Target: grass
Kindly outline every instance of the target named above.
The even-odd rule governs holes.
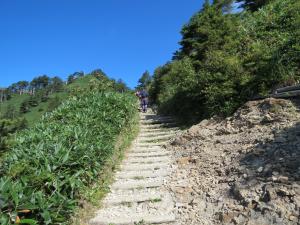
[[[136,222],[135,221],[134,225],[145,225],[145,221],[144,220],[140,220],[142,221]]]
[[[157,198],[149,200],[153,203],[161,202],[163,200],[160,198]]]

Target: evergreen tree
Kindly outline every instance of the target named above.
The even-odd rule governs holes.
[[[51,77],[50,84],[50,88],[52,92],[59,92],[63,90],[64,83],[61,78],[60,78],[56,76],[52,78]]]
[[[122,79],[118,79],[117,81],[114,81],[114,90],[118,91],[116,92],[120,92],[122,93],[129,90],[129,89],[125,83]]]
[[[67,80],[67,84],[69,84],[73,83],[76,78],[74,78],[76,77],[72,74],[68,76]]]
[[[30,96],[29,100],[28,101],[28,105],[32,107],[34,107],[38,106],[39,102],[39,100],[37,96]]]
[[[30,109],[29,104],[29,102],[26,100],[22,102],[20,108],[20,113],[24,114],[28,112],[29,112],[29,107]]]
[[[238,0],[236,1],[242,3],[242,7],[248,10],[252,11],[256,11],[263,6],[271,2],[273,0]]]
[[[51,112],[55,109],[61,104],[62,100],[57,96],[53,97],[55,98],[50,98],[49,100],[48,109],[47,107],[47,112]]]
[[[151,82],[152,78],[149,72],[147,71],[145,71],[142,75],[140,79],[138,80],[138,84],[137,88],[139,89],[144,88],[150,87],[149,86]]]
[[[2,118],[7,119],[14,119],[18,118],[19,114],[19,113],[15,106],[10,104],[7,107],[7,108],[2,117]]]

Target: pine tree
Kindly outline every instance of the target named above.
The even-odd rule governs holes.
[[[142,75],[140,79],[138,80],[138,84],[137,88],[139,89],[144,88],[150,87],[149,86],[151,82],[152,78],[149,72],[147,71],[145,71]]]
[[[27,100],[23,102],[22,103],[20,107],[20,113],[24,114],[25,113],[29,112],[29,104]]]
[[[263,6],[271,2],[273,0],[238,0],[236,1],[242,3],[242,7],[248,10],[252,11],[256,11]]]

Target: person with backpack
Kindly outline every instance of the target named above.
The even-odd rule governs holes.
[[[146,113],[147,112],[148,102],[148,93],[146,89],[144,89],[140,91],[140,98],[142,110],[142,112]]]

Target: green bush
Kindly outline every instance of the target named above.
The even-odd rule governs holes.
[[[8,147],[10,136],[11,135],[16,132],[16,131],[21,130],[27,127],[27,122],[25,118],[18,118],[14,119],[1,119],[0,122],[0,155],[8,149]]]
[[[239,14],[233,14],[223,13],[222,7],[218,6],[219,0],[210,5],[207,1],[202,10],[193,16],[187,25],[182,28],[181,50],[177,51],[172,61],[156,69],[150,88],[150,97],[158,104],[160,112],[177,115],[180,119],[195,122],[205,117],[216,115],[228,116],[245,102],[259,96],[266,96],[279,86],[289,85],[297,83],[300,77],[299,69],[300,51],[300,2],[296,0],[274,0],[264,6],[257,12],[245,11]]]
[[[0,167],[0,224],[14,224],[17,218],[21,218],[21,223],[36,224],[65,224],[76,207],[84,189],[97,181],[104,165],[113,156],[117,140],[122,130],[129,126],[136,114],[136,100],[133,95],[108,92],[98,92],[92,91],[79,96],[75,96],[47,115],[32,128],[18,133],[14,145],[3,161]]]

